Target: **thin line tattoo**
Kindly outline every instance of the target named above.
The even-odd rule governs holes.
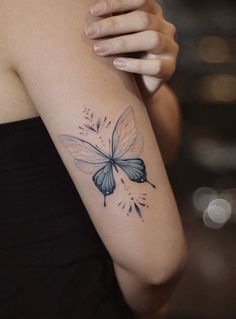
[[[79,170],[89,175],[93,174],[92,181],[99,191],[103,194],[104,200],[104,208],[106,205],[106,197],[114,193],[116,186],[116,181],[114,175],[119,174],[119,168],[123,171],[130,181],[138,183],[147,183],[156,188],[147,178],[145,163],[139,156],[143,150],[144,142],[143,133],[137,132],[133,107],[129,105],[120,116],[114,126],[111,137],[108,140],[109,151],[107,152],[95,144],[80,138],[68,135],[58,135],[65,146],[74,158],[74,163]],[[119,178],[122,184],[129,196],[128,200],[121,201],[118,205],[122,210],[127,209],[129,215],[133,210],[142,218],[141,208],[145,206],[148,207],[145,202],[147,193],[140,193],[135,197],[126,185],[123,178]],[[90,123],[79,126],[82,135],[84,130],[89,130],[94,134],[100,134],[100,128],[106,129],[112,122],[106,116],[101,120],[100,118],[96,119],[94,115],[88,108],[84,108],[84,118]],[[100,136],[98,137],[104,147],[105,145],[104,139]]]
[[[127,208],[127,217],[133,211],[135,211],[140,218],[144,221],[143,218],[141,210],[143,206],[148,208],[149,206],[146,200],[147,198],[147,193],[138,193],[136,194],[130,190],[130,188],[123,179],[124,178],[120,178],[120,180],[122,184],[123,190],[127,192],[126,201],[127,199],[127,205],[125,200],[120,201],[118,204],[118,206],[122,205],[122,209]],[[128,208],[127,206],[128,204],[129,206]]]

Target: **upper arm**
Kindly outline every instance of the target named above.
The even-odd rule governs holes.
[[[145,106],[142,101],[132,76],[115,70],[112,65],[113,58],[98,57],[93,52],[92,43],[84,34],[84,26],[94,19],[89,15],[89,6],[92,1],[65,0],[23,0],[15,2],[7,2],[9,19],[12,19],[9,47],[13,63],[44,123],[80,195],[99,234],[112,257],[116,262],[130,270],[143,273],[150,270],[150,275],[155,271],[168,271],[168,264],[179,260],[184,243],[183,235],[177,209]],[[130,159],[140,158],[145,165],[138,166],[143,178],[135,174],[136,181],[130,179],[127,172],[134,163],[126,162],[126,174],[124,166],[118,165],[118,174],[113,164],[108,175],[95,175],[108,162],[103,153],[109,153],[109,143],[120,149],[121,160],[129,155]],[[144,146],[140,147],[134,138],[138,132],[144,136]],[[89,124],[96,125],[100,120],[99,132],[89,129]],[[104,208],[104,191],[110,187],[111,194],[106,196],[107,204]],[[103,190],[99,185],[104,179],[108,178]],[[134,112],[123,113],[131,105]],[[146,181],[146,178],[157,187],[155,189]],[[140,217],[137,207],[139,206],[144,223]],[[73,137],[62,139],[62,134]],[[118,151],[112,155],[118,158]],[[119,119],[122,113],[124,118]],[[102,153],[95,149],[100,148]]]

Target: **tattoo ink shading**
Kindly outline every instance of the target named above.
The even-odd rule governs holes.
[[[128,187],[123,179],[124,178],[120,178],[120,182],[121,180],[123,190],[127,192],[126,200],[128,204],[128,208],[127,215],[128,217],[131,212],[136,212],[139,217],[144,221],[142,215],[141,211],[142,207],[150,207],[146,204],[146,200],[147,194],[145,193],[139,193],[135,194],[131,192],[129,185]],[[124,202],[122,200],[118,205],[119,207],[119,205]]]
[[[144,161],[139,156],[143,149],[143,134],[137,132],[136,127],[133,106],[128,106],[118,119],[113,129],[111,138],[108,139],[109,145],[109,153],[107,153],[96,145],[94,145],[87,141],[73,136],[65,135],[59,135],[62,141],[74,158],[75,165],[83,172],[87,174],[93,174],[92,179],[94,184],[104,196],[104,206],[106,206],[106,197],[112,194],[116,187],[114,172],[119,173],[120,168],[132,182],[141,183],[145,182],[156,188],[147,178],[147,174]],[[101,127],[106,128],[111,125],[111,121],[107,121],[107,116],[101,122],[100,118],[96,119],[93,113],[91,113],[90,109],[85,107],[83,111],[84,117],[87,123],[78,127],[82,132],[85,130],[98,134]],[[125,201],[118,204],[123,209],[127,208],[129,213],[135,210],[139,217],[142,218],[141,210],[140,206],[146,206],[144,197],[136,198],[130,197],[129,204]],[[128,189],[121,177],[122,184]],[[99,135],[100,141],[104,143],[103,139]]]
[[[78,128],[81,130],[91,131],[95,133],[99,133],[99,130],[101,126],[101,119],[99,118],[95,119],[93,111],[92,113],[89,108],[85,107],[84,107],[83,111],[84,119],[85,119],[87,123],[85,123],[82,127],[81,124]],[[80,134],[83,134],[83,132],[80,132]]]

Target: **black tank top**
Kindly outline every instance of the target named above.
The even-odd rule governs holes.
[[[124,300],[115,277],[112,261],[93,225],[77,191],[53,143],[43,122],[39,116],[22,120],[0,124],[0,318],[33,319],[129,319],[134,318],[130,309]]]

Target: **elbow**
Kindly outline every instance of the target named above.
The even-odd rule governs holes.
[[[168,263],[168,260],[165,264],[164,262],[161,270],[160,271],[158,266],[159,273],[158,271],[158,273],[154,271],[153,275],[154,276],[150,278],[150,283],[154,285],[161,285],[169,282],[174,281],[178,278],[182,277],[184,273],[186,267],[187,261],[187,249],[183,249],[179,254],[179,255],[176,259],[172,260]]]
[[[148,265],[144,274],[145,279],[148,284],[158,286],[174,281],[182,276],[186,267],[187,261],[187,248],[185,240],[177,249],[173,251],[169,251],[169,253],[165,253],[163,257],[155,258],[151,258],[151,262]]]

